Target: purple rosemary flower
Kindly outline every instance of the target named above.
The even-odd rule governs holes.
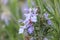
[[[47,13],[45,13],[44,16],[46,20],[50,19],[48,18],[49,14]]]
[[[20,26],[19,30],[19,34],[22,34],[24,32],[24,28],[23,27],[25,26]]]
[[[32,22],[37,22],[37,17],[36,16],[32,16],[31,19]]]
[[[28,14],[26,13],[24,14],[26,18],[25,20],[26,21],[24,22],[29,21],[30,18],[32,22],[37,22],[37,16],[36,11],[37,13],[37,8],[32,8],[34,9],[30,8],[29,7],[29,13]],[[24,9],[27,10],[28,10],[28,9]]]
[[[27,32],[30,34],[32,34],[34,30],[34,26],[33,26],[32,22],[37,22],[37,13],[36,15],[37,9],[35,8],[31,8],[27,9],[23,9],[26,11],[28,10],[28,12],[25,12],[24,17],[25,15],[25,20],[23,21],[24,25],[22,29],[21,27],[19,30],[19,33],[23,33],[24,29],[27,29]]]
[[[32,27],[31,25],[28,29],[28,33],[31,34],[33,33],[34,29],[33,25]]]
[[[52,24],[51,20],[48,20],[47,22],[50,26]]]
[[[48,18],[49,14],[46,12],[44,15],[45,19],[46,19],[48,24],[51,25],[52,23],[50,19]]]

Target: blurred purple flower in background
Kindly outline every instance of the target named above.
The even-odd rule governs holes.
[[[1,0],[1,1],[5,6],[8,2],[8,0]]]
[[[5,22],[6,25],[8,25],[10,20],[11,20],[11,15],[10,11],[4,10],[6,11],[2,12],[1,16],[1,20]]]

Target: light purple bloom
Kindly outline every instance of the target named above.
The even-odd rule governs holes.
[[[24,22],[29,21],[30,18],[32,22],[37,22],[37,16],[36,11],[37,13],[37,8],[32,8],[34,9],[29,8],[29,12],[27,15],[26,13],[24,14],[26,18],[25,20],[26,21]],[[24,9],[27,10],[28,10],[28,9]]]
[[[25,31],[24,30],[23,26],[20,26],[19,30],[19,34],[21,34]]]
[[[28,24],[27,27],[28,30],[27,30],[29,34],[33,33],[34,29],[34,28],[33,24]]]
[[[25,19],[23,22],[24,24],[28,23],[30,18],[30,14],[24,14],[26,18]]]
[[[49,14],[46,12],[44,15],[45,19],[46,19],[48,24],[51,25],[52,23],[50,19],[48,18]]]
[[[32,17],[31,18],[32,23],[33,22],[37,22],[37,18],[38,17],[34,16]]]
[[[28,27],[28,33],[31,34],[33,33],[34,29],[33,25],[32,27],[31,25],[29,29]]]
[[[51,20],[48,20],[47,22],[50,26],[52,24]]]
[[[48,19],[49,14],[47,13],[45,13],[44,16],[47,21]]]
[[[34,15],[35,13],[36,15],[36,13],[38,9],[37,8],[33,8]]]

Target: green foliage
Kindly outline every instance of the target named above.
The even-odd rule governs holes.
[[[38,4],[37,6],[40,8],[40,16],[41,16],[41,14],[44,14],[44,10],[47,11],[53,18],[51,19],[52,20],[52,26],[50,26],[50,29],[49,26],[47,25],[47,28],[45,27],[46,25],[43,27],[43,24],[42,23],[44,23],[44,22],[42,22],[43,20],[41,21],[41,19],[40,20],[41,22],[40,22],[41,26],[39,26],[40,29],[42,29],[42,30],[39,31],[42,31],[42,32],[39,33],[43,33],[38,35],[42,35],[46,37],[46,36],[51,36],[52,34],[53,38],[50,38],[51,40],[60,40],[60,36],[59,33],[60,33],[60,13],[59,10],[60,8],[59,9],[60,5],[59,6],[60,3],[59,0],[38,0],[36,2]],[[48,33],[48,34],[43,35],[44,33]],[[48,32],[46,32],[46,30],[49,31],[49,33]],[[45,31],[43,31],[43,29],[45,29]],[[51,31],[51,28],[53,31]],[[48,30],[47,29],[48,28]],[[43,16],[43,15],[42,15]],[[40,17],[39,17],[40,18]],[[42,18],[42,17],[41,17]],[[45,23],[46,24],[46,23]],[[42,27],[43,27],[43,28]],[[50,30],[50,31],[49,31]],[[51,31],[51,32],[50,31]],[[49,34],[49,35],[48,35]]]

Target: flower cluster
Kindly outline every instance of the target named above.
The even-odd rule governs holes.
[[[27,9],[23,9],[26,11],[29,11],[24,14],[25,18],[24,22],[23,20],[24,26],[20,27],[19,31],[19,35],[21,33],[23,33],[24,29],[27,29],[27,32],[30,34],[32,34],[34,30],[33,21],[34,23],[37,22],[37,15],[39,15],[35,13],[37,13],[37,8],[31,8]]]

